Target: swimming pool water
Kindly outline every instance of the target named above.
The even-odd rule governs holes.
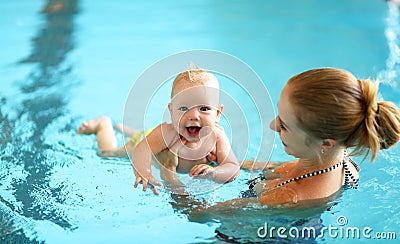
[[[115,123],[122,121],[125,101],[134,82],[146,68],[162,58],[181,51],[195,49],[210,49],[225,52],[237,57],[252,67],[268,88],[273,104],[278,101],[280,91],[289,77],[310,68],[329,66],[347,69],[362,78],[380,78],[381,97],[400,105],[399,70],[399,9],[380,0],[300,1],[163,1],[108,1],[50,0],[28,2],[6,1],[0,2],[0,45],[2,49],[0,56],[0,242],[26,243],[40,241],[47,243],[180,243],[264,241],[257,237],[257,229],[268,222],[283,226],[289,226],[304,218],[306,223],[322,222],[326,226],[338,226],[338,218],[344,216],[348,222],[345,226],[364,228],[369,226],[374,232],[395,232],[400,239],[400,214],[398,201],[400,188],[399,146],[381,153],[374,164],[363,163],[359,190],[346,191],[329,210],[316,214],[308,214],[308,210],[288,210],[274,211],[256,208],[234,208],[195,216],[196,205],[216,203],[235,198],[246,188],[246,182],[252,174],[242,171],[240,178],[209,193],[187,199],[173,197],[165,190],[157,197],[133,188],[133,174],[129,160],[99,158],[96,154],[96,145],[94,136],[79,136],[75,133],[81,121],[95,118],[101,115],[109,115]],[[272,161],[288,160],[278,140],[271,156]],[[322,243],[341,242],[355,242],[352,238],[326,237],[315,240]],[[238,103],[248,103],[239,92],[235,98]],[[355,241],[374,242],[374,239],[361,238]],[[281,238],[277,242],[289,241]]]

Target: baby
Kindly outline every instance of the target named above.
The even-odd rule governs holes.
[[[220,183],[224,183],[232,180],[239,175],[240,166],[232,150],[228,139],[222,127],[218,124],[223,108],[219,103],[219,84],[217,78],[209,72],[199,69],[192,69],[180,73],[173,82],[171,94],[171,101],[168,106],[173,123],[162,123],[151,131],[146,133],[146,137],[136,145],[135,140],[130,140],[123,148],[118,148],[110,118],[103,117],[87,122],[83,122],[77,134],[97,134],[98,147],[102,150],[101,156],[125,156],[131,153],[132,163],[136,177],[134,188],[142,182],[144,191],[150,186],[154,194],[158,194],[157,186],[161,186],[160,182],[156,181],[151,172],[151,164],[154,155],[160,163],[161,177],[174,186],[182,186],[175,173],[189,173],[191,177],[209,179]],[[210,160],[216,161],[217,166],[210,166]]]

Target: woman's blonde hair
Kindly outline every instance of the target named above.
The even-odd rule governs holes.
[[[344,70],[329,68],[321,68],[304,72],[293,77],[289,80],[287,84],[290,88],[290,92],[289,99],[294,108],[296,117],[301,128],[313,137],[323,139],[335,139],[339,145],[347,147],[355,147],[351,155],[357,155],[364,154],[366,157],[370,152],[372,153],[371,162],[376,158],[377,154],[380,149],[386,149],[398,142],[400,138],[400,113],[395,104],[385,101],[377,102],[377,94],[379,83],[368,80],[359,80],[350,73]]]

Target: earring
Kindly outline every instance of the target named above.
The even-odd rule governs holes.
[[[324,154],[324,150],[325,149],[321,148],[321,153]]]

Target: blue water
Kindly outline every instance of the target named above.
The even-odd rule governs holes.
[[[399,69],[399,10],[380,0],[294,1],[140,1],[59,1],[4,1],[0,3],[0,78],[0,242],[23,243],[42,241],[48,243],[186,243],[224,241],[215,233],[224,233],[225,240],[246,241],[263,241],[257,237],[257,229],[267,221],[273,221],[285,226],[294,219],[306,218],[307,211],[273,211],[248,208],[233,208],[193,218],[197,204],[203,200],[210,205],[237,197],[251,174],[243,171],[239,179],[209,193],[195,196],[191,199],[174,198],[163,189],[158,197],[132,188],[134,179],[129,160],[99,158],[96,154],[96,144],[94,136],[79,136],[74,133],[82,121],[108,114],[115,123],[123,121],[125,102],[132,86],[144,70],[159,60],[175,53],[193,49],[211,49],[231,54],[248,64],[260,77],[268,89],[273,104],[277,103],[280,91],[289,77],[307,69],[326,66],[348,69],[360,78],[378,78],[382,81],[380,97],[400,104]],[[373,232],[395,232],[400,239],[400,214],[398,200],[400,196],[400,155],[398,146],[380,154],[374,164],[362,163],[360,190],[345,191],[330,209],[319,214],[317,219],[325,225],[337,225],[338,217],[345,216],[349,226],[373,228]],[[284,154],[280,142],[276,142],[271,157],[272,162],[292,159]],[[321,243],[344,242],[354,243],[354,239],[325,237],[316,240]],[[239,92],[235,98],[238,103],[249,103]],[[254,142],[250,141],[250,152],[255,148]],[[362,238],[356,241],[371,242],[375,241]],[[43,11],[50,2],[52,7]],[[61,13],[56,11],[62,5]]]

